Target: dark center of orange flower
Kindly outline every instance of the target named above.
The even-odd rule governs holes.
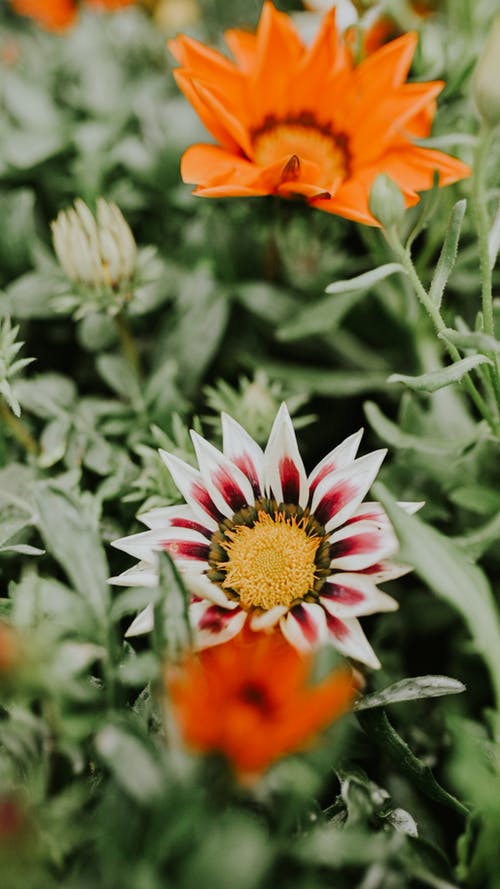
[[[262,126],[253,132],[254,161],[265,168],[280,162],[284,162],[285,178],[297,178],[300,170],[300,160],[306,161],[315,165],[317,169],[316,184],[321,184],[329,192],[335,191],[339,184],[349,176],[349,155],[346,135],[336,134],[329,126],[318,123],[312,114],[305,113],[293,118],[277,119],[271,116],[267,118]]]
[[[241,701],[262,713],[266,715],[270,714],[273,708],[266,689],[259,683],[250,681],[241,686],[238,697]]]

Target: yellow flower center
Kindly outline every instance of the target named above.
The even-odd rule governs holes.
[[[296,158],[314,163],[318,168],[318,179],[326,190],[334,190],[348,175],[348,158],[344,136],[337,137],[327,129],[310,122],[277,122],[267,124],[254,134],[254,159],[260,166],[268,166],[288,158]]]
[[[240,604],[244,609],[257,608],[268,610],[276,606],[290,606],[295,600],[303,598],[313,587],[316,577],[315,556],[321,541],[321,537],[308,535],[305,529],[305,520],[288,517],[277,511],[274,516],[259,510],[257,521],[252,526],[239,525],[227,533],[223,547],[228,555],[228,560],[219,563],[226,573],[221,587],[232,590],[239,596]]]

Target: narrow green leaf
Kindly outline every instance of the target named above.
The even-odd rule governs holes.
[[[447,457],[460,454],[475,438],[468,437],[463,439],[451,438],[446,439],[434,438],[429,438],[403,431],[399,426],[388,419],[374,402],[365,402],[364,411],[370,425],[381,439],[392,447],[404,450],[409,450],[434,456]]]
[[[87,502],[72,493],[63,490],[54,483],[49,482],[38,485],[35,490],[35,499],[38,511],[38,525],[48,551],[60,564],[73,586],[87,601],[96,615],[102,619],[107,611],[109,596],[109,589],[107,581],[109,574],[106,560],[94,519]]]
[[[415,756],[408,745],[399,735],[389,721],[385,711],[375,710],[364,712],[358,716],[361,726],[369,737],[380,749],[387,756],[392,759],[400,770],[407,775],[414,785],[429,798],[452,809],[463,817],[467,817],[468,809],[458,800],[441,787],[434,777],[431,769]]]
[[[461,693],[467,689],[462,682],[445,676],[433,675],[429,675],[405,679],[391,685],[386,688],[363,697],[356,703],[354,709],[358,711],[384,706],[391,704]]]
[[[334,282],[326,287],[326,292],[330,294],[337,294],[368,289],[396,272],[404,273],[403,267],[398,263],[388,263],[353,278]]]
[[[422,579],[433,591],[461,614],[469,629],[475,649],[488,666],[496,696],[500,701],[500,628],[497,610],[489,584],[482,570],[471,562],[456,544],[415,516],[411,516],[401,510],[381,482],[374,486],[375,496],[382,502],[392,522],[401,545],[400,558],[404,563],[411,564]]]
[[[438,308],[441,304],[443,293],[456,261],[459,239],[466,208],[466,200],[462,199],[455,204],[450,215],[443,245],[430,287],[429,294],[431,300]]]
[[[174,562],[166,551],[159,557],[159,596],[154,605],[154,623],[153,644],[156,651],[163,657],[166,652],[171,661],[177,661],[192,644],[191,629],[189,619],[189,606],[190,596],[186,588]]]
[[[493,336],[480,332],[460,332],[450,328],[447,329],[438,334],[439,338],[450,342],[461,349],[473,349],[476,351],[484,353],[500,353],[500,342]]]
[[[330,332],[338,326],[344,317],[359,301],[366,294],[366,288],[340,293],[324,298],[295,314],[294,320],[278,330],[278,338],[284,341],[300,339],[318,333]]]
[[[122,727],[112,725],[108,725],[97,734],[95,742],[97,751],[110,770],[121,787],[139,804],[146,804],[157,798],[161,794],[164,783],[164,775],[158,763],[146,744]]]
[[[402,383],[414,391],[422,391],[432,393],[440,389],[462,380],[465,375],[478,366],[484,364],[492,364],[491,360],[483,355],[475,355],[463,359],[439,370],[416,376],[411,376],[400,374],[392,374],[387,381],[389,383]]]

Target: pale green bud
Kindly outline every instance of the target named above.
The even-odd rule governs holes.
[[[377,221],[386,229],[388,229],[398,224],[402,219],[404,215],[406,207],[404,197],[398,185],[391,177],[386,174],[379,174],[374,181],[370,192],[369,205],[370,211]]]
[[[81,199],[76,199],[74,207],[59,213],[55,221],[51,224],[54,248],[60,263],[69,278],[74,281],[96,288],[107,287],[118,288],[133,277],[136,265],[137,249],[131,230],[118,207],[99,198],[97,202],[96,217]]]
[[[491,29],[475,70],[472,83],[474,100],[480,116],[489,126],[494,127],[500,123],[500,15],[498,15],[493,22]]]

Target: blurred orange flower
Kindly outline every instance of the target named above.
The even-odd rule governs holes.
[[[3,676],[8,676],[21,660],[21,644],[18,635],[15,630],[5,623],[0,621],[0,681]]]
[[[77,16],[78,4],[73,0],[11,0],[12,7],[19,14],[33,18],[45,29],[57,31],[64,30],[73,24]],[[83,5],[113,11],[130,5],[137,0],[85,0]]]
[[[405,83],[418,38],[410,32],[380,49],[356,67],[348,44],[338,36],[334,9],[324,16],[318,35],[310,48],[304,45],[288,15],[278,12],[270,1],[265,3],[256,35],[238,29],[226,32],[226,40],[236,62],[187,36],[180,36],[169,44],[181,67],[173,71],[178,84],[218,144],[195,144],[186,151],[180,164],[183,181],[198,185],[194,194],[209,197],[272,195],[284,197],[303,196],[313,207],[367,224],[377,225],[368,208],[369,191],[377,174],[386,173],[396,181],[404,195],[407,207],[419,202],[418,192],[432,187],[434,172],[438,170],[440,186],[446,185],[471,174],[467,165],[441,152],[416,145],[413,140],[429,135],[436,97],[443,88],[443,82]]]
[[[190,657],[183,667],[168,671],[167,680],[174,711],[185,743],[198,752],[218,752],[224,754],[240,778],[259,774],[277,759],[303,748],[321,730],[349,709],[358,688],[351,670],[341,668],[316,685],[308,684],[313,660],[300,655],[279,633],[263,634],[248,630],[226,643],[208,649]]]

